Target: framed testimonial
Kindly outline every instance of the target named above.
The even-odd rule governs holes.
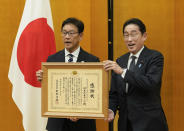
[[[43,62],[42,65],[43,75],[43,79],[41,84],[42,88],[41,95],[42,93],[42,115],[43,117],[66,118],[70,118],[74,117],[86,119],[93,119],[108,118],[108,102],[109,80],[109,73],[105,71],[103,67],[103,63],[99,62],[72,63],[56,62]]]

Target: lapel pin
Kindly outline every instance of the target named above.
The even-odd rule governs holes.
[[[144,63],[143,60],[141,60],[139,65],[138,66],[140,69],[143,64]]]

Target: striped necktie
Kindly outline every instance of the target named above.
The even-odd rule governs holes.
[[[68,62],[73,62],[73,55],[72,54],[68,54],[69,58]]]

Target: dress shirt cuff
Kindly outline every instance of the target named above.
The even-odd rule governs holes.
[[[123,73],[121,75],[122,78],[124,78],[127,70],[126,67],[124,70],[123,68]]]

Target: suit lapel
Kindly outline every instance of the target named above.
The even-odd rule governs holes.
[[[130,54],[130,52],[125,58],[123,62],[123,63],[122,67],[125,68],[127,68],[129,58]]]
[[[60,62],[65,62],[65,50],[63,50],[60,52],[60,56],[58,57]]]
[[[85,56],[84,52],[82,48],[80,48],[80,51],[78,57],[77,62],[81,62],[82,61],[87,62],[85,60]]]
[[[119,59],[121,60],[117,63],[121,66],[119,67],[126,68],[127,68],[128,61],[130,53],[129,53],[125,55],[123,59]]]
[[[136,65],[136,70],[140,70],[145,63],[146,63],[146,59],[148,50],[149,49],[145,46],[143,50],[140,55]]]

